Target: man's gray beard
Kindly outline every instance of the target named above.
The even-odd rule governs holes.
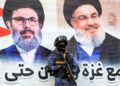
[[[103,28],[99,28],[98,31],[98,35],[97,35],[94,37],[87,36],[83,31],[78,29],[77,27],[76,30],[75,37],[78,42],[82,45],[87,46],[93,46],[95,49],[95,47],[99,47],[103,42],[105,38],[105,32]]]
[[[34,35],[34,38],[29,42],[28,42],[24,39],[20,36],[22,35],[16,33],[15,31],[11,30],[12,34],[13,41],[14,41],[16,45],[27,52],[28,52],[34,49],[39,47],[41,40],[41,32],[40,30],[39,37],[36,38]]]

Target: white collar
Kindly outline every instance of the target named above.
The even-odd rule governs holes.
[[[28,52],[27,52],[19,47],[17,46],[16,46],[22,58],[25,63],[26,64],[30,64],[34,62],[35,55],[37,48],[34,49]]]
[[[90,57],[92,55],[94,48],[93,46],[87,46],[79,44],[81,45],[80,46]],[[80,42],[79,37],[76,35],[74,35],[75,38],[78,43],[80,43]]]

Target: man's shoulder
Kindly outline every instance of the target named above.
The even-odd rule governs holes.
[[[105,44],[110,45],[115,45],[119,44],[120,40],[115,37],[114,37],[111,35],[107,33],[106,32],[106,37],[102,45],[107,45]]]
[[[51,50],[43,46],[40,46],[41,51],[44,52],[49,52],[50,54]]]
[[[48,56],[51,52],[52,51],[47,48],[43,46],[39,46],[38,51],[37,49],[38,53],[40,49],[41,55],[41,56],[45,56],[44,57]]]
[[[5,53],[11,50],[17,49],[16,48],[16,46],[14,45],[12,45],[8,47],[1,50],[0,49],[0,54],[2,53],[6,54]]]
[[[75,36],[71,37],[71,38],[68,42],[68,44],[66,48],[66,50],[70,53],[74,53],[76,50],[77,46],[77,42],[74,37]]]
[[[15,45],[12,45],[4,49],[0,50],[0,56],[2,60],[8,60],[8,59],[7,56],[8,58],[7,53],[11,53],[12,51],[16,51],[15,47],[16,49]]]
[[[106,52],[104,51],[112,52],[116,52],[117,53],[118,52],[118,48],[119,46],[120,40],[114,37],[109,34],[106,34],[106,37],[101,46],[102,50],[102,51]]]
[[[74,36],[72,36],[68,42],[68,44],[74,43],[78,43],[77,42]]]
[[[119,41],[119,39],[107,33],[106,34],[106,39],[105,40],[115,41]]]
[[[101,56],[100,60],[105,63],[107,62],[110,63],[110,62],[113,63],[119,63],[120,59],[119,52],[119,46],[120,40],[114,37],[109,34],[106,34],[106,37],[101,47]]]

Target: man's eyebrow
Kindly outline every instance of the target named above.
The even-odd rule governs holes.
[[[95,12],[91,14],[93,15],[91,16],[97,15],[99,14]]]
[[[40,18],[30,17],[28,18],[31,19],[37,19],[38,20]]]
[[[85,15],[81,15],[77,18],[86,17]]]
[[[14,18],[10,18],[13,19],[26,19],[23,17],[12,17]]]

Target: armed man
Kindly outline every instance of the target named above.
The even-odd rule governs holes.
[[[53,73],[55,78],[55,86],[77,86],[75,79],[78,77],[78,73],[80,72],[79,68],[75,61],[73,60],[73,56],[65,50],[65,49],[67,45],[67,38],[64,36],[60,36],[56,38],[55,41],[54,45],[56,48],[52,53],[48,59],[48,65],[49,71],[50,69]]]

